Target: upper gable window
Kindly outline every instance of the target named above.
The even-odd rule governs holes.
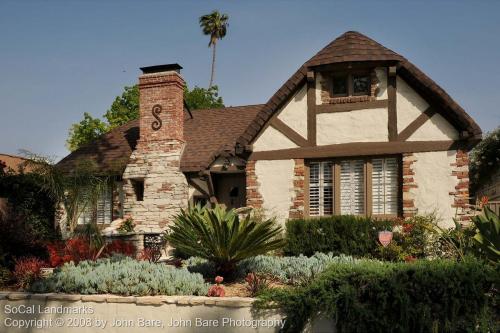
[[[333,89],[333,96],[336,97],[341,97],[348,96],[348,75],[337,75],[333,76],[333,85],[332,83]]]
[[[352,83],[353,83],[352,87],[353,95],[369,95],[370,91],[370,78],[368,74],[356,74],[352,75]]]

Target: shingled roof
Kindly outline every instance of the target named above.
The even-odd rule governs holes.
[[[237,144],[243,146],[252,142],[264,125],[279,108],[305,83],[307,71],[318,66],[340,63],[373,61],[374,62],[386,62],[397,65],[399,75],[417,91],[441,109],[442,116],[462,131],[468,131],[473,138],[481,135],[481,129],[467,113],[436,83],[410,62],[402,56],[360,33],[355,31],[348,31],[330,43],[300,67],[281,87],[268,101],[252,123],[248,126],[243,135],[238,138]]]
[[[263,105],[247,105],[249,106],[229,107],[217,109],[191,110],[192,117],[186,117],[184,124],[184,133],[186,144],[181,160],[181,171],[186,172],[192,172],[202,170],[209,166],[219,153],[225,150],[234,150],[236,140],[255,118],[258,112],[262,109]],[[60,161],[57,165],[65,170],[71,170],[78,162],[83,160],[95,162],[99,172],[109,174],[121,174],[128,162],[130,156],[136,145],[139,135],[139,120],[134,120],[105,134],[95,141],[76,150]]]

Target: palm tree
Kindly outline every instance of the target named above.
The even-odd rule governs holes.
[[[202,30],[205,35],[209,35],[210,39],[208,47],[212,47],[212,59],[211,76],[209,86],[210,89],[213,84],[215,71],[215,67],[216,49],[217,40],[224,38],[226,34],[228,25],[228,15],[222,14],[215,9],[212,13],[204,15],[199,18],[199,23]]]

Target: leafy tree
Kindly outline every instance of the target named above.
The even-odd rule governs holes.
[[[499,169],[500,161],[500,127],[497,127],[496,129],[486,134],[481,142],[471,151],[470,158],[470,169],[471,191],[473,194],[477,191],[479,187],[489,181],[493,176],[495,172]]]
[[[72,125],[67,142],[67,146],[71,152],[86,144],[91,142],[96,139],[101,135],[113,129],[139,117],[139,94],[138,85],[133,86],[126,86],[121,96],[117,96],[111,106],[104,116],[107,121],[107,123],[97,118],[93,118],[90,114],[84,112],[84,119],[78,123]],[[196,86],[191,90],[185,87],[184,94],[184,98],[188,107],[193,110],[194,109],[221,108],[224,107],[223,99],[218,95],[218,86],[213,86],[207,89]]]
[[[209,35],[210,39],[208,47],[212,47],[212,57],[211,76],[209,86],[210,89],[213,84],[215,72],[216,47],[217,41],[225,37],[227,31],[228,23],[228,14],[222,14],[215,10],[212,13],[204,15],[199,18],[199,23],[202,30],[205,35]]]
[[[184,93],[184,98],[187,105],[191,110],[202,109],[219,108],[223,108],[224,106],[222,97],[218,96],[218,87],[215,85],[207,89],[202,88],[195,86],[191,91],[186,86]]]
[[[122,125],[130,121],[138,118],[139,112],[139,90],[137,85],[132,86],[126,86],[121,96],[117,96],[109,109],[104,116],[107,120],[109,125],[109,129],[112,129]]]
[[[72,125],[69,132],[69,137],[67,141],[67,147],[71,152],[82,146],[93,141],[101,135],[108,131],[108,125],[101,120],[97,118],[93,118],[89,113],[85,112],[84,115],[84,119],[78,123]]]

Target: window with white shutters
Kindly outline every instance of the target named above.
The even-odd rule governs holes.
[[[372,214],[394,215],[397,214],[398,206],[398,160],[394,157],[389,158],[378,158],[372,159]]]
[[[340,162],[340,213],[344,214],[361,215],[365,213],[365,199],[364,178],[364,160],[346,160]]]
[[[395,157],[377,157],[372,159],[366,158],[342,159],[336,159],[332,161],[309,162],[309,216],[319,216],[337,214],[362,215],[398,215],[400,185],[398,184],[399,176],[399,159]]]
[[[312,216],[333,215],[333,174],[332,170],[333,162],[315,162],[310,164],[309,169],[309,214]]]
[[[78,219],[78,224],[87,224],[92,221],[93,211],[95,210],[96,223],[101,224],[107,224],[111,223],[112,219],[112,190],[111,186],[107,186],[104,192],[100,196],[97,202],[96,207],[88,207],[85,211],[81,213]]]

